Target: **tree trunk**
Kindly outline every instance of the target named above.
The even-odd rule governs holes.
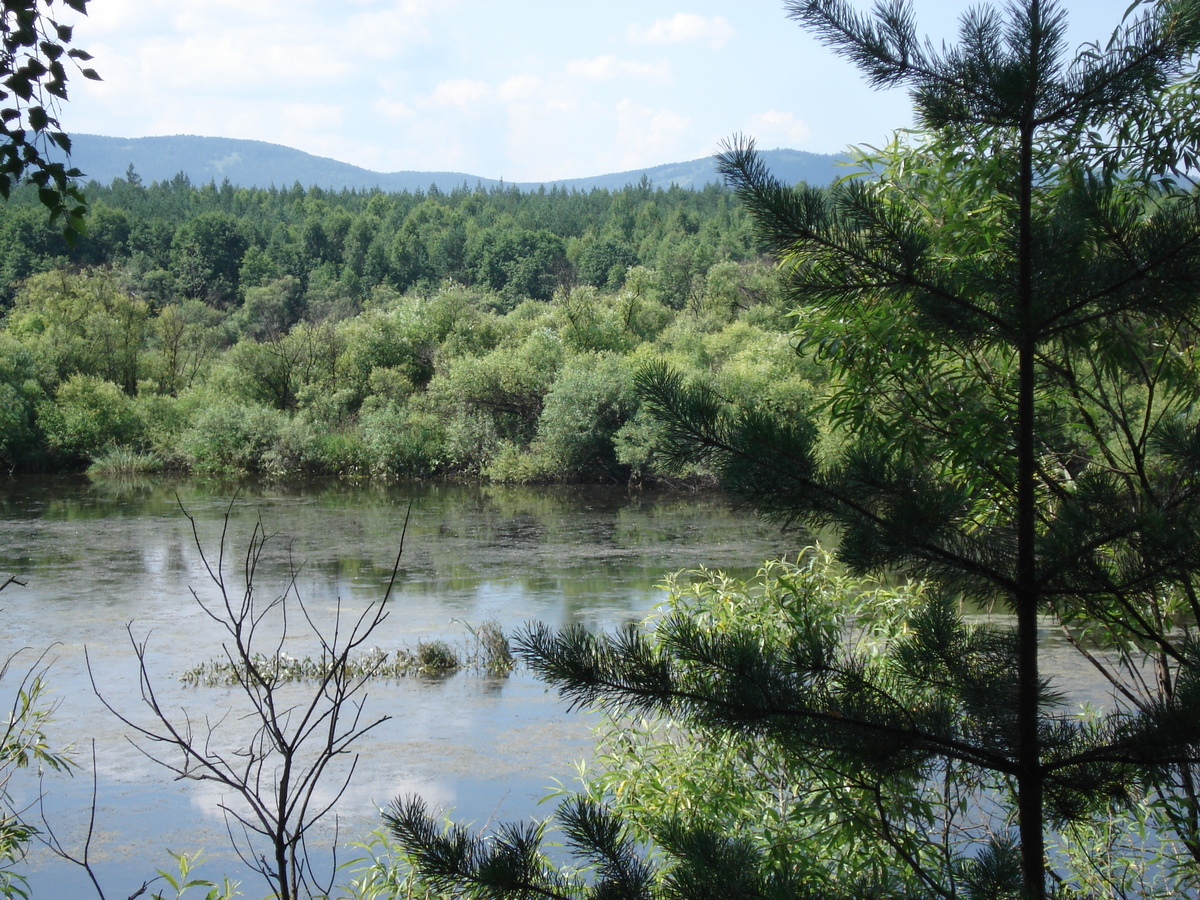
[[[1018,695],[1017,699],[1018,755],[1018,815],[1023,893],[1027,900],[1042,900],[1045,895],[1045,855],[1043,829],[1043,775],[1040,757],[1039,714],[1039,668],[1037,635],[1039,595],[1036,559],[1036,511],[1035,400],[1034,396],[1036,325],[1033,321],[1032,162],[1033,124],[1025,124],[1020,133],[1020,161],[1018,259],[1018,330],[1019,378],[1016,417],[1017,472],[1016,575],[1017,587],[1014,599],[1018,637]]]

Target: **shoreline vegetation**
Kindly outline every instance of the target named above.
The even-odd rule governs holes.
[[[669,471],[656,461],[663,430],[644,412],[632,385],[637,372],[656,362],[714,381],[722,396],[789,415],[810,407],[824,371],[811,352],[793,347],[794,324],[775,267],[759,252],[748,216],[724,187],[522,192],[513,188],[395,193],[193,186],[183,177],[145,185],[133,170],[106,186],[91,184],[88,233],[68,247],[35,200],[17,191],[0,215],[0,471],[88,471],[101,476],[176,473],[224,477],[440,478],[516,483],[715,483],[707,470]]]

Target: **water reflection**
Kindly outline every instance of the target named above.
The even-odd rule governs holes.
[[[176,681],[182,670],[219,654],[221,633],[190,598],[193,587],[205,600],[214,597],[183,506],[194,517],[203,545],[214,561],[228,512],[229,582],[238,590],[241,554],[256,523],[273,534],[256,578],[260,591],[279,590],[292,575],[318,621],[330,621],[339,603],[351,613],[383,594],[408,510],[412,509],[391,617],[376,635],[384,650],[413,645],[421,638],[466,639],[463,625],[495,618],[506,632],[529,620],[603,628],[642,618],[661,597],[657,584],[671,571],[703,565],[749,575],[764,558],[793,552],[801,541],[732,508],[723,498],[583,489],[528,489],[446,485],[346,487],[327,483],[222,485],[190,482],[26,478],[0,482],[0,572],[16,574],[28,587],[4,592],[5,637],[10,647],[58,645],[51,680],[61,701],[53,736],[97,744],[101,818],[96,843],[112,893],[129,892],[166,860],[165,849],[209,851],[212,875],[241,869],[228,852],[219,807],[230,799],[212,786],[176,781],[134,752],[91,692],[83,657],[86,648],[105,698],[124,712],[139,716],[137,671],[126,630],[150,642],[147,657],[166,704],[221,715],[236,698],[225,688],[187,688]],[[528,816],[554,778],[569,779],[572,761],[587,753],[589,725],[533,679],[461,676],[433,682],[415,678],[373,684],[366,714],[394,717],[366,738],[356,779],[337,807],[344,833],[359,834],[378,824],[377,809],[398,794],[419,791],[433,804],[454,805],[464,820]],[[65,840],[78,839],[91,788],[86,777],[53,781],[47,811]],[[45,856],[33,860],[35,896],[87,895],[80,873]]]

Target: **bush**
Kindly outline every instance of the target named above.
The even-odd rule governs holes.
[[[486,673],[496,676],[506,675],[514,669],[515,662],[508,639],[496,620],[488,620],[471,630],[479,648],[480,656],[479,664]]]
[[[410,392],[414,385],[425,385],[433,375],[432,358],[434,348],[412,304],[400,308],[370,309],[359,316],[339,323],[337,329],[342,348],[337,368],[353,392],[355,408],[368,395],[379,390],[374,381],[384,372],[398,385],[405,384]]]
[[[579,255],[577,262],[578,276],[581,282],[600,288],[618,288],[624,283],[628,270],[637,264],[637,254],[634,248],[626,243],[607,238],[601,238],[588,243]]]
[[[630,387],[631,376],[623,357],[611,354],[585,354],[568,359],[546,397],[539,423],[535,448],[548,475],[557,480],[569,481],[586,480],[625,481],[629,471],[618,462],[612,439],[632,413],[635,403]]]
[[[326,431],[318,434],[316,450],[316,464],[320,473],[346,478],[362,477],[371,473],[370,455],[364,441],[359,433],[350,431]]]
[[[190,428],[192,421],[211,405],[216,399],[209,391],[191,390],[183,392],[179,397],[145,392],[138,395],[136,404],[145,426],[145,443],[149,451],[161,459],[165,468],[183,469],[189,465],[183,454],[181,443],[183,433]]]
[[[276,410],[221,399],[200,412],[191,425],[181,436],[180,445],[183,458],[190,467],[199,472],[213,474],[254,473],[266,471],[269,451],[276,449],[282,432],[287,423],[286,415]]]
[[[364,410],[360,420],[360,428],[370,470],[373,474],[418,477],[436,474],[442,469],[445,438],[445,422],[437,414],[417,408],[409,404],[403,405],[389,402]]]
[[[535,453],[516,446],[509,442],[502,441],[487,465],[483,468],[482,473],[491,481],[510,484],[529,484],[552,480],[552,474],[542,458]]]
[[[498,435],[493,419],[481,411],[461,404],[445,423],[445,439],[444,450],[446,470],[457,474],[477,476],[490,466],[502,443]]]
[[[305,418],[297,416],[284,420],[277,431],[275,441],[263,454],[261,466],[262,470],[276,476],[312,475],[326,474],[321,453],[321,429]]]
[[[792,755],[769,741],[696,726],[694,720],[630,717],[611,707],[598,729],[597,770],[585,779],[583,793],[596,800],[606,799],[641,841],[657,842],[681,824],[746,842],[760,853],[766,869],[784,879],[797,872],[821,896],[821,886],[888,885],[897,892],[869,896],[908,896],[900,867],[887,843],[867,841],[871,790],[818,765],[825,759],[818,748]],[[672,618],[693,622],[698,629],[718,635],[745,631],[768,647],[797,643],[796,633],[815,633],[860,649],[888,640],[922,603],[923,591],[918,584],[895,588],[849,579],[838,573],[826,552],[810,547],[796,563],[770,562],[751,580],[734,579],[708,569],[682,573],[667,580],[668,601],[654,619],[657,623]],[[941,785],[926,786],[932,797]]]
[[[637,343],[638,337],[627,328],[619,307],[613,304],[611,297],[601,296],[594,288],[585,287],[567,291],[558,291],[555,297],[556,317],[564,346],[579,352],[617,351],[626,352]]]
[[[38,405],[38,418],[48,444],[54,451],[70,460],[91,459],[109,448],[139,443],[144,433],[144,424],[133,400],[114,384],[90,375],[74,375],[58,387],[53,401],[44,401]]]
[[[535,438],[545,395],[553,382],[558,366],[563,358],[563,346],[557,335],[546,329],[537,329],[526,336],[518,346],[503,346],[481,357],[462,357],[454,360],[445,372],[434,379],[429,388],[430,402],[438,407],[446,417],[459,416],[461,409],[471,409],[488,417],[498,438],[523,447]]]

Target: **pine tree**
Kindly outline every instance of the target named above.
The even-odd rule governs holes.
[[[1200,649],[1192,639],[1200,614],[1200,362],[1196,345],[1200,290],[1200,195],[1179,184],[1193,157],[1190,64],[1200,44],[1200,4],[1187,0],[1159,2],[1065,64],[1063,15],[1051,1],[1019,0],[1002,15],[990,6],[964,16],[958,46],[938,51],[918,39],[908,6],[890,2],[864,18],[838,0],[793,0],[789,13],[860,67],[873,85],[909,87],[922,131],[861,159],[869,175],[826,190],[787,187],[772,180],[749,141],[734,140],[719,157],[720,167],[755,218],[760,238],[780,262],[797,315],[797,338],[829,361],[834,378],[826,406],[807,420],[781,420],[768,410],[733,408],[711,390],[658,366],[640,376],[643,399],[668,428],[670,454],[680,463],[710,462],[730,488],[782,520],[835,527],[841,560],[854,572],[905,571],[927,580],[940,590],[881,664],[837,655],[828,641],[800,632],[786,645],[764,647],[747,631],[713,632],[682,615],[666,620],[654,637],[632,631],[608,638],[534,628],[522,640],[528,662],[577,703],[602,701],[633,710],[670,711],[697,727],[745,735],[793,754],[825,753],[877,785],[898,773],[962,766],[1011,789],[1015,828],[938,873],[917,872],[929,895],[999,895],[1007,858],[1019,857],[1018,893],[1027,899],[1047,896],[1046,834],[1060,824],[1095,816],[1136,789],[1158,793],[1200,871]],[[1041,669],[1038,627],[1057,626],[1116,687],[1114,708],[1091,723],[1072,718]],[[687,830],[665,838],[690,886],[681,896],[801,896],[801,886],[746,875],[743,894],[722,892],[737,843]],[[954,606],[963,599],[1011,611],[1011,629],[967,630]],[[605,842],[579,844],[632,867],[635,855],[609,830]],[[418,808],[398,809],[395,831],[420,849]]]

